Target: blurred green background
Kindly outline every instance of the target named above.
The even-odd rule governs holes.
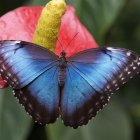
[[[60,120],[53,124],[45,127],[41,127],[33,123],[22,107],[18,104],[16,100],[11,93],[11,89],[0,90],[0,140],[69,140],[73,139],[90,140],[140,140],[140,79],[140,75],[128,82],[124,87],[119,90],[117,94],[113,95],[111,100],[109,104],[92,120],[85,126],[75,130],[71,128],[68,128],[63,125]],[[140,0],[70,0],[66,2],[69,3],[75,7],[78,16],[81,21],[88,29],[93,35],[97,41],[101,46],[108,46],[121,47],[128,48],[137,52],[140,53]],[[1,0],[0,5],[0,16],[7,12],[20,6],[26,5],[30,6],[37,5],[45,5],[48,0],[11,0],[13,1],[5,0]]]

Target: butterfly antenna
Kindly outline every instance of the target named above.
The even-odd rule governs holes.
[[[63,46],[61,42],[54,32],[53,33],[53,29],[52,32],[57,39],[57,40],[59,43],[61,47],[62,52],[64,50],[63,47]]]
[[[80,32],[77,32],[72,39],[68,44],[67,47],[70,46],[70,45],[79,33]]]

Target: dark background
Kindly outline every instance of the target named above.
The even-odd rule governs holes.
[[[130,81],[113,96],[108,106],[104,108],[101,112],[99,112],[95,119],[89,122],[89,124],[76,130],[63,126],[60,119],[54,124],[43,127],[34,124],[22,107],[18,104],[16,100],[11,93],[11,89],[0,90],[0,140],[69,140],[73,139],[90,140],[140,140],[140,75],[139,75]],[[140,0],[74,0],[69,0],[68,3],[72,4],[76,9],[77,14],[82,23],[86,26],[93,35],[97,41],[101,46],[107,46],[122,47],[130,49],[140,53]],[[0,0],[0,16],[11,10],[24,5],[32,6],[35,5],[44,5],[48,2],[45,0]]]

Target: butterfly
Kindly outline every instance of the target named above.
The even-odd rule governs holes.
[[[90,119],[96,115],[98,111],[102,109],[108,102],[112,93],[119,89],[120,87],[135,75],[140,72],[140,56],[133,51],[122,48],[113,48],[109,47],[105,48],[93,48],[82,51],[66,59],[66,54],[63,50],[59,56],[58,56],[52,52],[47,49],[35,44],[23,41],[15,41],[13,40],[9,41],[4,41],[0,41],[0,73],[4,80],[12,87],[14,95],[25,108],[26,111],[32,116],[33,120],[39,124],[43,125],[55,122],[58,117],[60,116],[64,123],[64,125],[76,128],[83,125],[87,124]]]

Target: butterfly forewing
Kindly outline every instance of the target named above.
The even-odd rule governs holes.
[[[53,67],[55,64],[57,60],[57,56],[56,55],[51,53],[50,51],[39,46],[31,43],[20,41],[4,41],[0,43],[0,70],[2,75],[5,80],[7,80],[8,84],[15,88],[21,88],[27,85],[33,80],[45,71],[51,67]]]
[[[63,91],[61,103],[61,115],[65,125],[74,127],[75,128],[88,122],[88,120],[95,116],[98,111],[103,108],[104,105],[107,104],[111,94],[117,90],[126,82],[140,71],[140,57],[136,54],[131,51],[124,49],[116,48],[107,48],[105,49],[99,48],[95,49],[91,49],[79,52],[79,53],[73,56],[68,59],[67,74],[65,85]]]

